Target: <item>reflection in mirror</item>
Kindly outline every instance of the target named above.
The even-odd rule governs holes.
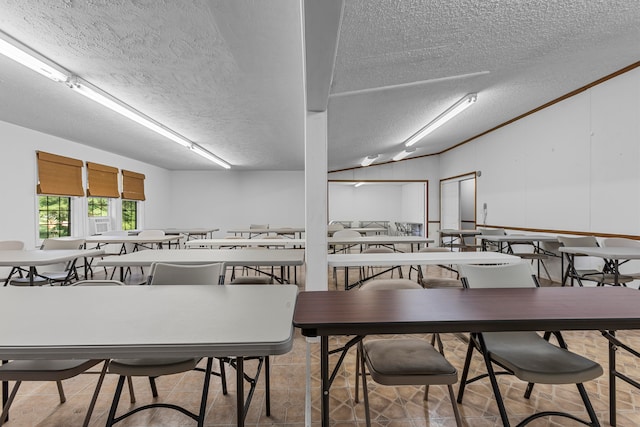
[[[427,201],[428,181],[329,181],[328,190],[328,216],[330,223],[339,224],[346,228],[362,228],[364,234],[384,233],[394,235],[404,235],[425,236],[427,229]]]

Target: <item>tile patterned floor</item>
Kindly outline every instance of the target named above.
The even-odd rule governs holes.
[[[305,381],[307,346],[311,347],[312,385],[312,427],[319,426],[319,344],[309,344],[297,332],[292,351],[284,355],[272,357],[271,384],[271,417],[265,416],[264,383],[261,379],[246,421],[246,426],[275,426],[300,427],[305,425]],[[84,374],[64,382],[68,402],[59,404],[55,383],[24,383],[12,409],[8,427],[25,426],[56,427],[81,425],[98,375]],[[377,385],[370,381],[369,386],[373,426],[388,427],[437,427],[454,426],[455,422],[446,388],[442,386],[430,386],[429,401],[423,401],[423,387],[389,387]],[[523,399],[525,384],[508,376],[500,376],[499,381],[512,424],[516,424],[534,411],[560,408],[581,416],[585,414],[575,386],[554,386],[536,385],[530,400]],[[365,425],[363,403],[354,404],[355,350],[347,357],[334,383],[331,394],[331,420],[334,427],[360,427]],[[463,403],[459,407],[466,427],[502,426],[488,381],[483,380],[467,387]],[[157,379],[160,397],[156,401],[183,404],[194,411],[198,407],[203,373],[193,371],[185,374],[163,377]],[[235,426],[235,378],[232,371],[228,380],[229,394],[222,395],[219,378],[214,377],[208,399],[206,426]],[[607,342],[597,331],[564,333],[564,337],[572,350],[600,362],[607,369]],[[154,409],[137,414],[118,424],[124,427],[153,426],[194,426],[194,421],[169,409]],[[618,426],[640,426],[640,391],[618,382]],[[608,425],[608,380],[606,375],[586,385],[601,424]],[[116,376],[107,375],[90,426],[104,425],[116,382]],[[447,358],[461,372],[467,347],[459,335],[442,335]],[[153,401],[147,382],[143,377],[134,379],[137,403],[132,405],[125,390],[118,412]],[[633,378],[640,378],[639,361],[620,351],[618,357],[618,366]],[[530,426],[568,426],[581,425],[568,419],[551,417],[535,420]],[[618,332],[618,337],[640,349],[640,331]],[[482,372],[481,360],[477,356],[472,363],[472,371]],[[331,345],[339,346],[346,338],[331,338]],[[448,272],[433,269],[431,273],[447,276]]]

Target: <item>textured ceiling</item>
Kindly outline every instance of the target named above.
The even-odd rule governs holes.
[[[380,153],[382,162],[401,150],[403,141],[467,93],[478,92],[478,103],[418,143],[416,155],[436,153],[595,80],[640,60],[640,1],[530,0],[343,0],[333,0],[330,12],[321,15],[323,0],[305,0],[317,6],[306,20],[325,19],[318,27],[334,34],[307,42],[307,63],[327,74],[325,83],[312,89],[315,105],[328,105],[329,170],[358,166],[364,156]],[[46,57],[225,159],[237,170],[303,170],[305,100],[301,1],[289,0],[0,0],[0,29]],[[220,169],[171,142],[75,94],[64,85],[55,83],[0,57],[0,119],[174,170]],[[308,60],[322,54],[322,62]],[[329,102],[317,98],[325,92]]]

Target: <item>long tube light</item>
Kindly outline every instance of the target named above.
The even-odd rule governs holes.
[[[107,93],[74,75],[41,55],[28,48],[4,33],[0,31],[0,54],[5,56],[38,73],[56,82],[65,82],[72,90],[153,131],[177,143],[182,146],[190,149],[195,153],[229,170],[231,165],[203,148],[166,127]]]
[[[64,82],[69,78],[69,74],[67,74],[47,63],[47,59],[25,47],[4,33],[0,32],[0,54],[5,56],[38,73],[56,82]]]
[[[454,104],[449,108],[413,135],[405,142],[405,146],[409,147],[420,141],[425,136],[432,132],[457,115],[472,105],[477,101],[477,93],[473,93],[467,95]]]
[[[203,148],[196,144],[192,144],[191,149],[193,152],[213,162],[226,169],[230,169],[231,165],[211,153]]]
[[[145,127],[187,148],[191,148],[192,142],[171,131],[148,117],[97,88],[93,87],[77,78],[70,80],[69,86],[76,92]]]
[[[361,166],[365,167],[370,165],[376,160],[379,158],[379,154],[375,154],[377,155],[372,155],[365,157],[361,163]]]
[[[397,161],[403,159],[416,151],[416,149],[414,148],[406,148],[401,152],[395,155],[392,159],[393,161]]]

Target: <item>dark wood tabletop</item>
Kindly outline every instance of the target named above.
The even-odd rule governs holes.
[[[640,290],[622,287],[554,287],[548,288],[391,290],[362,292],[314,291],[300,293],[296,303],[293,322],[305,336],[356,335],[391,333],[474,332],[537,330],[611,330],[640,329]]]

